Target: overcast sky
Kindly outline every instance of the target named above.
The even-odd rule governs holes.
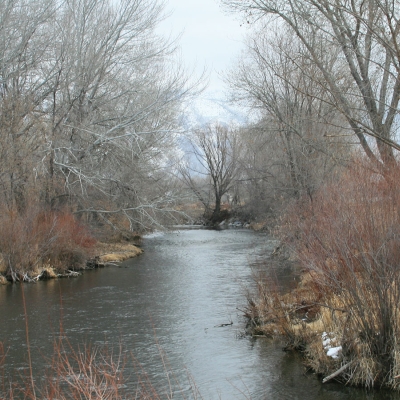
[[[222,96],[223,83],[218,74],[231,66],[240,53],[246,29],[240,26],[240,22],[222,10],[218,0],[166,0],[166,11],[173,14],[162,23],[161,29],[164,34],[172,33],[174,35],[183,34],[180,41],[182,58],[188,69],[194,68],[199,75],[205,66],[210,74],[210,84],[207,93],[217,93]]]

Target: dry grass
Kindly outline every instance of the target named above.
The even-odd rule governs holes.
[[[400,189],[397,182],[398,171],[386,172],[385,176],[376,173],[367,165],[354,164],[339,180],[324,187],[314,195],[312,202],[299,202],[288,214],[284,220],[279,232],[286,245],[294,251],[304,272],[302,280],[297,289],[285,295],[279,294],[270,282],[259,283],[256,300],[251,300],[248,315],[250,319],[260,325],[257,330],[263,332],[283,332],[288,339],[288,347],[304,350],[309,365],[317,372],[326,375],[348,365],[336,378],[351,384],[368,387],[385,386],[396,390],[400,388],[399,344],[400,330]],[[322,343],[322,332],[327,332],[342,349],[338,358],[328,357]]]
[[[141,249],[133,245],[126,245],[126,249],[123,251],[116,253],[112,253],[104,254],[99,256],[98,261],[101,265],[102,264],[113,262],[121,262],[139,255],[143,252]]]
[[[114,400],[147,400],[202,399],[201,395],[192,377],[188,375],[188,381],[182,386],[175,377],[169,366],[166,356],[157,342],[161,364],[164,369],[164,377],[158,373],[156,378],[152,379],[126,347],[121,344],[113,348],[107,345],[101,346],[84,345],[76,347],[72,346],[64,334],[62,327],[60,337],[54,340],[53,355],[46,362],[47,368],[45,373],[37,377],[31,366],[30,345],[27,346],[27,356],[28,364],[26,370],[26,375],[16,374],[19,379],[10,380],[10,372],[7,368],[7,362],[6,351],[0,341],[0,398],[6,400],[20,399],[33,400],[43,399],[50,400],[97,400],[101,399]],[[28,326],[27,324],[27,343],[29,343]],[[126,372],[129,363],[130,372]],[[189,385],[191,390],[185,390]]]
[[[267,226],[267,222],[251,222],[250,224],[250,228],[256,232],[266,230]]]
[[[137,246],[133,244],[124,242],[122,243],[105,243],[97,242],[94,248],[94,253],[96,256],[92,259],[92,263],[96,266],[104,266],[108,264],[118,263],[137,256],[142,254],[143,250]]]
[[[103,264],[115,262],[121,262],[134,257],[141,253],[140,249],[138,249],[138,251],[133,252],[113,253],[103,255],[99,257],[99,264]]]

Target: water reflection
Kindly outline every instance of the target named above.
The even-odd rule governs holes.
[[[398,396],[379,392],[367,393],[362,390],[347,388],[331,383],[324,385],[312,374],[306,373],[300,359],[295,355],[282,352],[282,344],[266,339],[242,338],[244,322],[237,308],[244,306],[246,288],[253,285],[251,264],[256,268],[265,268],[260,263],[275,245],[266,235],[244,230],[211,231],[207,230],[183,230],[148,238],[143,241],[145,253],[138,258],[126,262],[119,267],[111,267],[85,273],[81,278],[44,282],[24,286],[29,313],[30,336],[34,352],[36,371],[40,370],[45,355],[51,352],[53,337],[58,334],[60,321],[72,344],[80,344],[84,342],[118,344],[122,342],[159,389],[164,390],[168,384],[159,351],[164,352],[168,360],[167,370],[176,388],[180,388],[187,398],[191,398],[192,388],[188,375],[192,376],[204,399],[353,399],[394,399]],[[7,340],[9,347],[8,366],[23,366],[26,358],[24,348],[25,336],[20,286],[0,287],[0,314],[2,318],[0,329],[0,340]],[[126,366],[129,377],[127,384],[130,390],[135,390],[134,365],[130,363]],[[292,275],[287,267],[279,266],[273,273],[282,279],[290,280]],[[219,326],[231,322],[229,326]]]

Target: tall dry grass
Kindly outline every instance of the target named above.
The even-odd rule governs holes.
[[[46,372],[40,376],[27,365],[24,375],[18,375],[12,379],[7,374],[7,360],[4,349],[0,342],[0,398],[6,400],[22,399],[31,400],[45,399],[50,400],[129,400],[142,400],[203,399],[190,374],[184,390],[175,378],[162,351],[160,349],[160,364],[164,365],[165,377],[158,375],[156,379],[152,379],[146,372],[141,365],[125,347],[121,345],[116,348],[111,348],[107,345],[101,346],[84,345],[76,347],[72,346],[65,336],[61,335],[54,343],[53,355],[46,361],[47,367]],[[130,371],[126,368],[129,363]]]
[[[380,385],[396,389],[400,388],[400,273],[400,184],[398,180],[399,172],[396,168],[383,176],[375,171],[365,162],[359,161],[353,163],[341,176],[323,187],[309,200],[300,201],[290,209],[283,220],[278,232],[284,242],[295,254],[303,271],[303,278],[299,287],[291,293],[281,296],[272,290],[263,296],[273,303],[272,307],[262,300],[255,311],[260,314],[263,309],[279,311],[280,319],[285,321],[286,335],[294,345],[305,349],[310,364],[318,372],[327,374],[347,365],[338,377],[348,383],[369,387]],[[322,344],[321,335],[325,331],[343,348],[338,359],[328,358]],[[313,310],[312,318],[304,314],[304,310]]]

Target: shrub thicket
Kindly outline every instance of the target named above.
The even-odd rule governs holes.
[[[0,224],[2,228],[0,232],[0,251],[1,255],[0,272],[9,280],[14,281],[35,279],[58,273],[62,273],[68,270],[76,270],[83,267],[87,257],[89,249],[94,245],[95,241],[86,227],[79,222],[69,211],[45,211],[31,206],[23,215],[13,210],[1,210],[0,215]]]
[[[258,316],[271,315],[271,309],[275,315],[274,319],[295,346],[305,349],[310,365],[318,372],[326,374],[346,366],[339,376],[348,383],[370,387],[380,385],[400,389],[400,349],[398,341],[400,334],[400,188],[396,181],[397,169],[381,175],[363,162],[355,162],[339,178],[323,187],[310,199],[296,204],[287,213],[279,229],[280,236],[294,252],[303,271],[303,277],[299,286],[294,292],[281,296],[264,285],[259,288],[261,295],[250,311]],[[323,331],[340,350],[336,359],[328,356],[322,338]],[[260,322],[268,332],[268,320],[262,317]]]

